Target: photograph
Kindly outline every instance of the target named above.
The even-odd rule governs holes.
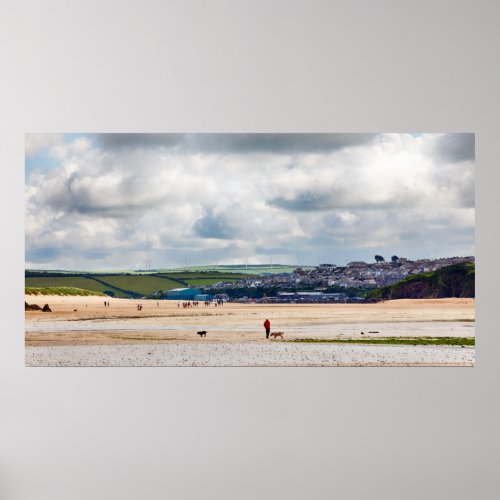
[[[428,367],[474,367],[475,358],[475,133],[26,133],[25,138],[25,367]]]
[[[498,131],[500,127],[500,65],[500,1],[321,0],[86,0],[4,0],[0,5],[2,70],[1,87],[3,242],[2,332],[0,339],[0,500],[470,500],[494,500],[500,497],[500,396],[500,345],[495,286],[500,279]]]

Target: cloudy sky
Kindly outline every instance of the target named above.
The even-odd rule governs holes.
[[[44,269],[127,269],[171,267],[203,264],[264,263],[303,264],[333,263],[341,266],[351,260],[373,261],[374,254],[415,258],[474,255],[474,134],[26,134],[26,267]]]

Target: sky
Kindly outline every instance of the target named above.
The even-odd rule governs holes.
[[[405,257],[411,259],[474,255],[475,196],[474,192],[475,134],[459,133],[435,134],[333,134],[25,134],[25,217],[26,267],[32,269],[107,270],[180,267],[188,265],[259,264],[317,265],[323,263],[342,265],[354,260],[374,261],[374,255]]]

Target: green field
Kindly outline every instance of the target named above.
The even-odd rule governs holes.
[[[248,276],[240,273],[216,272],[189,272],[132,274],[118,273],[110,274],[96,273],[85,273],[81,275],[77,273],[61,273],[57,272],[37,273],[30,271],[25,280],[25,288],[40,288],[69,287],[93,291],[117,297],[124,298],[148,296],[157,292],[166,292],[174,288],[205,286],[220,282],[232,282]]]
[[[25,278],[25,287],[36,288],[63,287],[69,287],[95,291],[103,293],[107,290],[110,290],[106,286],[92,279],[81,276],[69,277],[41,277],[37,278],[31,277]]]
[[[290,273],[294,271],[298,266],[281,265],[279,264],[271,265],[243,265],[239,265],[197,266],[190,266],[186,267],[160,270],[161,272],[170,274],[177,273],[184,274],[188,272],[208,272],[231,273],[246,275],[253,275],[267,273],[271,274]],[[313,269],[313,266],[300,266],[304,269]]]
[[[222,282],[228,282],[232,283],[238,280],[248,278],[248,274],[220,272],[200,272],[202,271],[195,272],[189,271],[191,272],[179,272],[158,274],[157,276],[161,276],[172,279],[178,280],[176,287],[190,286],[191,287],[207,286]]]
[[[217,279],[221,281],[225,280],[232,281],[243,278],[247,278],[249,276],[247,274],[237,273],[219,272],[209,271],[188,271],[186,272],[181,272],[157,273],[156,276],[162,276],[167,277],[173,279],[177,279],[185,281],[195,279]]]
[[[173,281],[170,279],[163,278],[152,275],[133,275],[129,276],[115,275],[106,275],[104,276],[98,276],[99,279],[117,288],[138,293],[142,295],[148,295],[154,292],[162,291],[166,291],[182,286],[177,282]]]
[[[192,287],[201,286],[207,286],[215,284],[221,282],[233,282],[237,280],[233,278],[232,279],[224,278],[205,278],[203,279],[199,278],[197,279],[191,279],[185,280],[188,284],[188,285]]]
[[[145,296],[161,290],[165,291],[182,286],[178,282],[163,278],[149,275],[133,275],[129,276],[115,275],[95,275],[95,279],[79,276],[57,277],[39,277],[35,278],[31,277],[25,278],[25,287],[35,287],[39,288],[58,287],[73,287],[103,293],[117,297],[126,298],[137,296]]]

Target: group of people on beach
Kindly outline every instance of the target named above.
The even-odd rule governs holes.
[[[182,303],[182,306],[184,309],[193,307],[197,307],[199,304],[199,302],[197,301],[192,301],[194,302],[188,301]],[[180,307],[180,303],[178,301],[177,305],[178,309]]]
[[[184,309],[193,307],[197,307],[200,303],[197,301],[189,301],[181,303]],[[263,324],[265,331],[267,340],[269,337],[271,326],[269,319],[266,318]],[[215,307],[224,305],[224,301],[222,299],[218,299],[212,302],[210,301],[204,301],[205,307],[210,306],[211,303],[214,303]],[[140,302],[137,306],[137,311],[142,311],[143,306]],[[111,302],[108,301],[104,301],[104,306],[109,307]],[[180,308],[180,302],[178,302],[176,307]],[[159,302],[157,302],[157,307],[159,307]]]
[[[215,307],[224,305],[224,301],[222,299],[218,299],[215,301],[204,301],[204,307],[208,307],[212,304],[216,305],[215,306]],[[182,306],[184,309],[193,307],[197,307],[200,303],[197,301],[186,301],[188,302],[184,302],[183,301]],[[179,302],[177,302],[177,307],[180,308],[182,304]]]
[[[224,305],[224,301],[222,299],[218,299],[215,301],[204,301],[205,308],[209,306],[213,303],[215,307]],[[184,302],[183,301],[182,306],[184,309],[193,307],[197,307],[200,303],[197,301],[187,301],[189,302]],[[142,303],[138,303],[140,304],[137,304],[137,309],[138,311],[142,311],[143,307]],[[110,302],[108,301],[104,301],[104,307],[110,307]],[[181,305],[179,301],[178,301],[177,306],[179,309]],[[158,301],[157,303],[157,307],[161,306],[160,305]]]

